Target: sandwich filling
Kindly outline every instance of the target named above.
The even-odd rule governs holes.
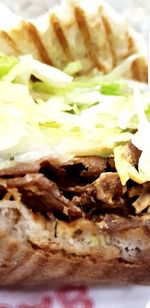
[[[1,55],[0,60],[0,199],[21,202],[35,212],[41,213],[47,217],[52,215],[60,220],[71,221],[81,217],[98,221],[106,214],[115,214],[127,217],[131,215],[135,216],[150,211],[150,148],[149,144],[150,124],[150,97],[146,85],[121,78],[130,62],[134,61],[138,55],[132,56],[108,75],[103,76],[96,71],[85,77],[80,77],[81,64],[77,61],[68,65],[63,72],[34,60],[30,55],[18,58]]]

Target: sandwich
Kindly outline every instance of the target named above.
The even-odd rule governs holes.
[[[0,203],[0,286],[28,286],[48,283],[50,285],[67,284],[71,285],[117,283],[135,283],[150,284],[150,266],[150,149],[149,143],[150,125],[150,98],[147,86],[147,63],[139,42],[139,37],[111,8],[101,1],[95,1],[91,8],[87,0],[77,1],[70,0],[62,3],[45,16],[35,20],[26,21],[13,16],[13,26],[1,24],[0,41]]]

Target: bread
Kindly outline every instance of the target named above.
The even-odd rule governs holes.
[[[0,258],[0,272],[1,276],[0,285],[5,286],[15,284],[28,286],[37,284],[48,283],[52,286],[63,284],[85,284],[129,282],[143,283],[146,284],[150,282],[149,275],[150,254],[149,233],[150,223],[149,214],[142,218],[129,219],[113,217],[106,217],[104,221],[100,223],[94,224],[83,219],[71,223],[57,222],[50,221],[39,215],[35,215],[22,205],[4,201],[6,202],[1,202],[0,239],[0,245],[1,249]],[[90,242],[90,237],[96,238],[96,234],[98,241]],[[83,234],[77,234],[78,229],[83,230]]]
[[[93,2],[92,7],[87,0],[82,1],[76,0],[64,0],[61,5],[57,6],[46,15],[42,16],[35,20],[24,20],[5,11],[5,16],[9,15],[5,22],[1,17],[0,26],[0,51],[4,53],[12,54],[16,55],[31,54],[36,58],[46,63],[62,69],[70,62],[78,59],[82,65],[82,74],[89,73],[92,69],[97,69],[105,74],[110,72],[115,67],[126,59],[131,55],[139,53],[136,59],[129,64],[126,73],[127,77],[143,81],[147,81],[147,63],[145,59],[144,41],[141,36],[136,33],[133,29],[130,29],[122,18],[108,5],[105,2],[97,0]],[[0,13],[3,14],[3,9]]]
[[[8,190],[0,202],[0,286],[9,286],[13,285],[24,286],[40,285],[48,283],[52,287],[64,284],[72,285],[116,283],[135,283],[150,284],[149,272],[150,262],[150,215],[147,213],[135,216],[129,215],[120,215],[109,213],[92,222],[86,217],[82,217],[78,214],[75,220],[65,222],[57,215],[38,213],[22,202],[20,195],[24,191],[28,191],[28,184],[19,193],[12,190],[12,175],[20,177],[17,188],[24,184],[24,173],[21,169],[0,171],[0,187]],[[116,12],[103,2],[96,1],[90,5],[88,1],[67,0],[46,15],[36,20],[25,21],[20,18],[13,19],[17,26],[9,24],[0,26],[0,52],[17,55],[31,54],[36,58],[46,63],[62,69],[71,61],[80,60],[82,64],[82,75],[86,74],[96,68],[105,74],[110,72],[118,65],[129,58],[141,52],[136,33],[128,27]],[[127,67],[126,76],[143,82],[147,81],[147,63],[144,56],[140,54]],[[31,175],[26,178],[28,182],[32,182],[32,173],[40,171],[43,165],[37,166],[31,173],[29,165],[28,171]],[[37,187],[32,184],[28,197],[36,192]],[[64,197],[64,205],[63,214],[67,215],[69,211]],[[49,167],[53,175],[58,172],[57,167],[53,168]],[[42,213],[40,204],[36,204]],[[59,198],[62,197],[59,191]]]

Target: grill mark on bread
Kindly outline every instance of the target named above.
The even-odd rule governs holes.
[[[145,66],[145,70],[143,65],[143,64],[141,65],[141,63],[142,59],[138,58],[140,59],[136,59],[132,64],[131,68],[132,74],[132,78],[139,81],[148,82],[148,70],[146,64]],[[134,38],[131,35],[127,30],[126,34],[128,43],[128,55],[127,53],[126,57],[130,56],[130,55],[138,52],[138,50],[135,44]],[[141,72],[140,65],[143,66],[142,74]]]
[[[92,41],[91,36],[89,31],[87,22],[85,16],[84,12],[80,7],[76,7],[75,10],[75,17],[80,31],[84,41],[85,45],[87,49],[88,55],[93,65],[93,67],[97,67],[97,68],[105,73],[106,73],[106,69],[104,65],[98,61],[98,60],[95,54],[95,50],[93,50],[93,46],[94,48]]]
[[[68,42],[62,28],[58,18],[54,13],[52,16],[51,14],[51,23],[55,34],[57,39],[58,40],[63,51],[66,56],[66,57],[68,61],[72,61],[73,59],[69,46]]]
[[[28,33],[29,38],[31,39],[35,46],[38,52],[40,57],[43,62],[49,65],[53,65],[52,60],[51,60],[49,55],[41,39],[38,31],[34,25],[31,23],[29,22],[24,24],[25,28]]]
[[[13,50],[15,54],[16,55],[22,54],[21,53],[18,48],[16,44],[10,36],[6,31],[0,31],[0,35],[5,41]]]
[[[134,40],[130,34],[128,33],[130,32],[127,32],[127,36],[128,48],[128,53],[129,57],[132,53],[136,52],[136,50]]]
[[[140,77],[138,63],[138,59],[136,59],[132,64],[131,68],[132,72],[133,79],[138,80],[140,81]]]
[[[141,78],[140,76],[140,81],[146,81],[144,82],[148,83],[148,68],[149,67],[145,66],[142,71],[142,74],[140,70],[140,74]]]
[[[112,36],[112,32],[111,27],[109,23],[108,19],[106,19],[104,15],[101,15],[101,20],[104,27],[105,32],[106,34],[106,38],[109,45],[110,50],[112,57],[112,59],[113,67],[117,66],[116,65],[116,56],[115,51],[112,44],[110,37],[111,34]]]
[[[147,84],[148,80],[148,69],[145,65],[145,71],[143,70],[141,74],[140,65],[141,65],[140,62],[141,61],[143,60],[139,58],[140,59],[137,59],[133,62],[131,67],[132,73],[133,80],[134,79],[140,81],[146,82]]]

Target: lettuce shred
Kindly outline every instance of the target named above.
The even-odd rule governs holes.
[[[44,155],[48,155],[66,160],[74,156],[87,155],[98,155],[106,157],[110,155],[114,155],[116,167],[123,185],[130,179],[140,183],[150,179],[150,147],[147,141],[147,137],[150,132],[150,96],[145,84],[135,82],[122,78],[128,66],[135,60],[138,55],[131,56],[125,63],[121,64],[109,74],[104,76],[97,72],[93,72],[92,74],[85,77],[72,77],[82,70],[81,63],[78,61],[68,64],[64,71],[58,69],[47,65],[35,60],[30,56],[23,56],[18,58],[9,56],[1,55],[0,60],[0,169],[4,164],[4,160],[9,166],[12,155],[15,161],[31,161]],[[128,159],[124,152],[125,146],[130,139],[141,152],[137,170]]]

